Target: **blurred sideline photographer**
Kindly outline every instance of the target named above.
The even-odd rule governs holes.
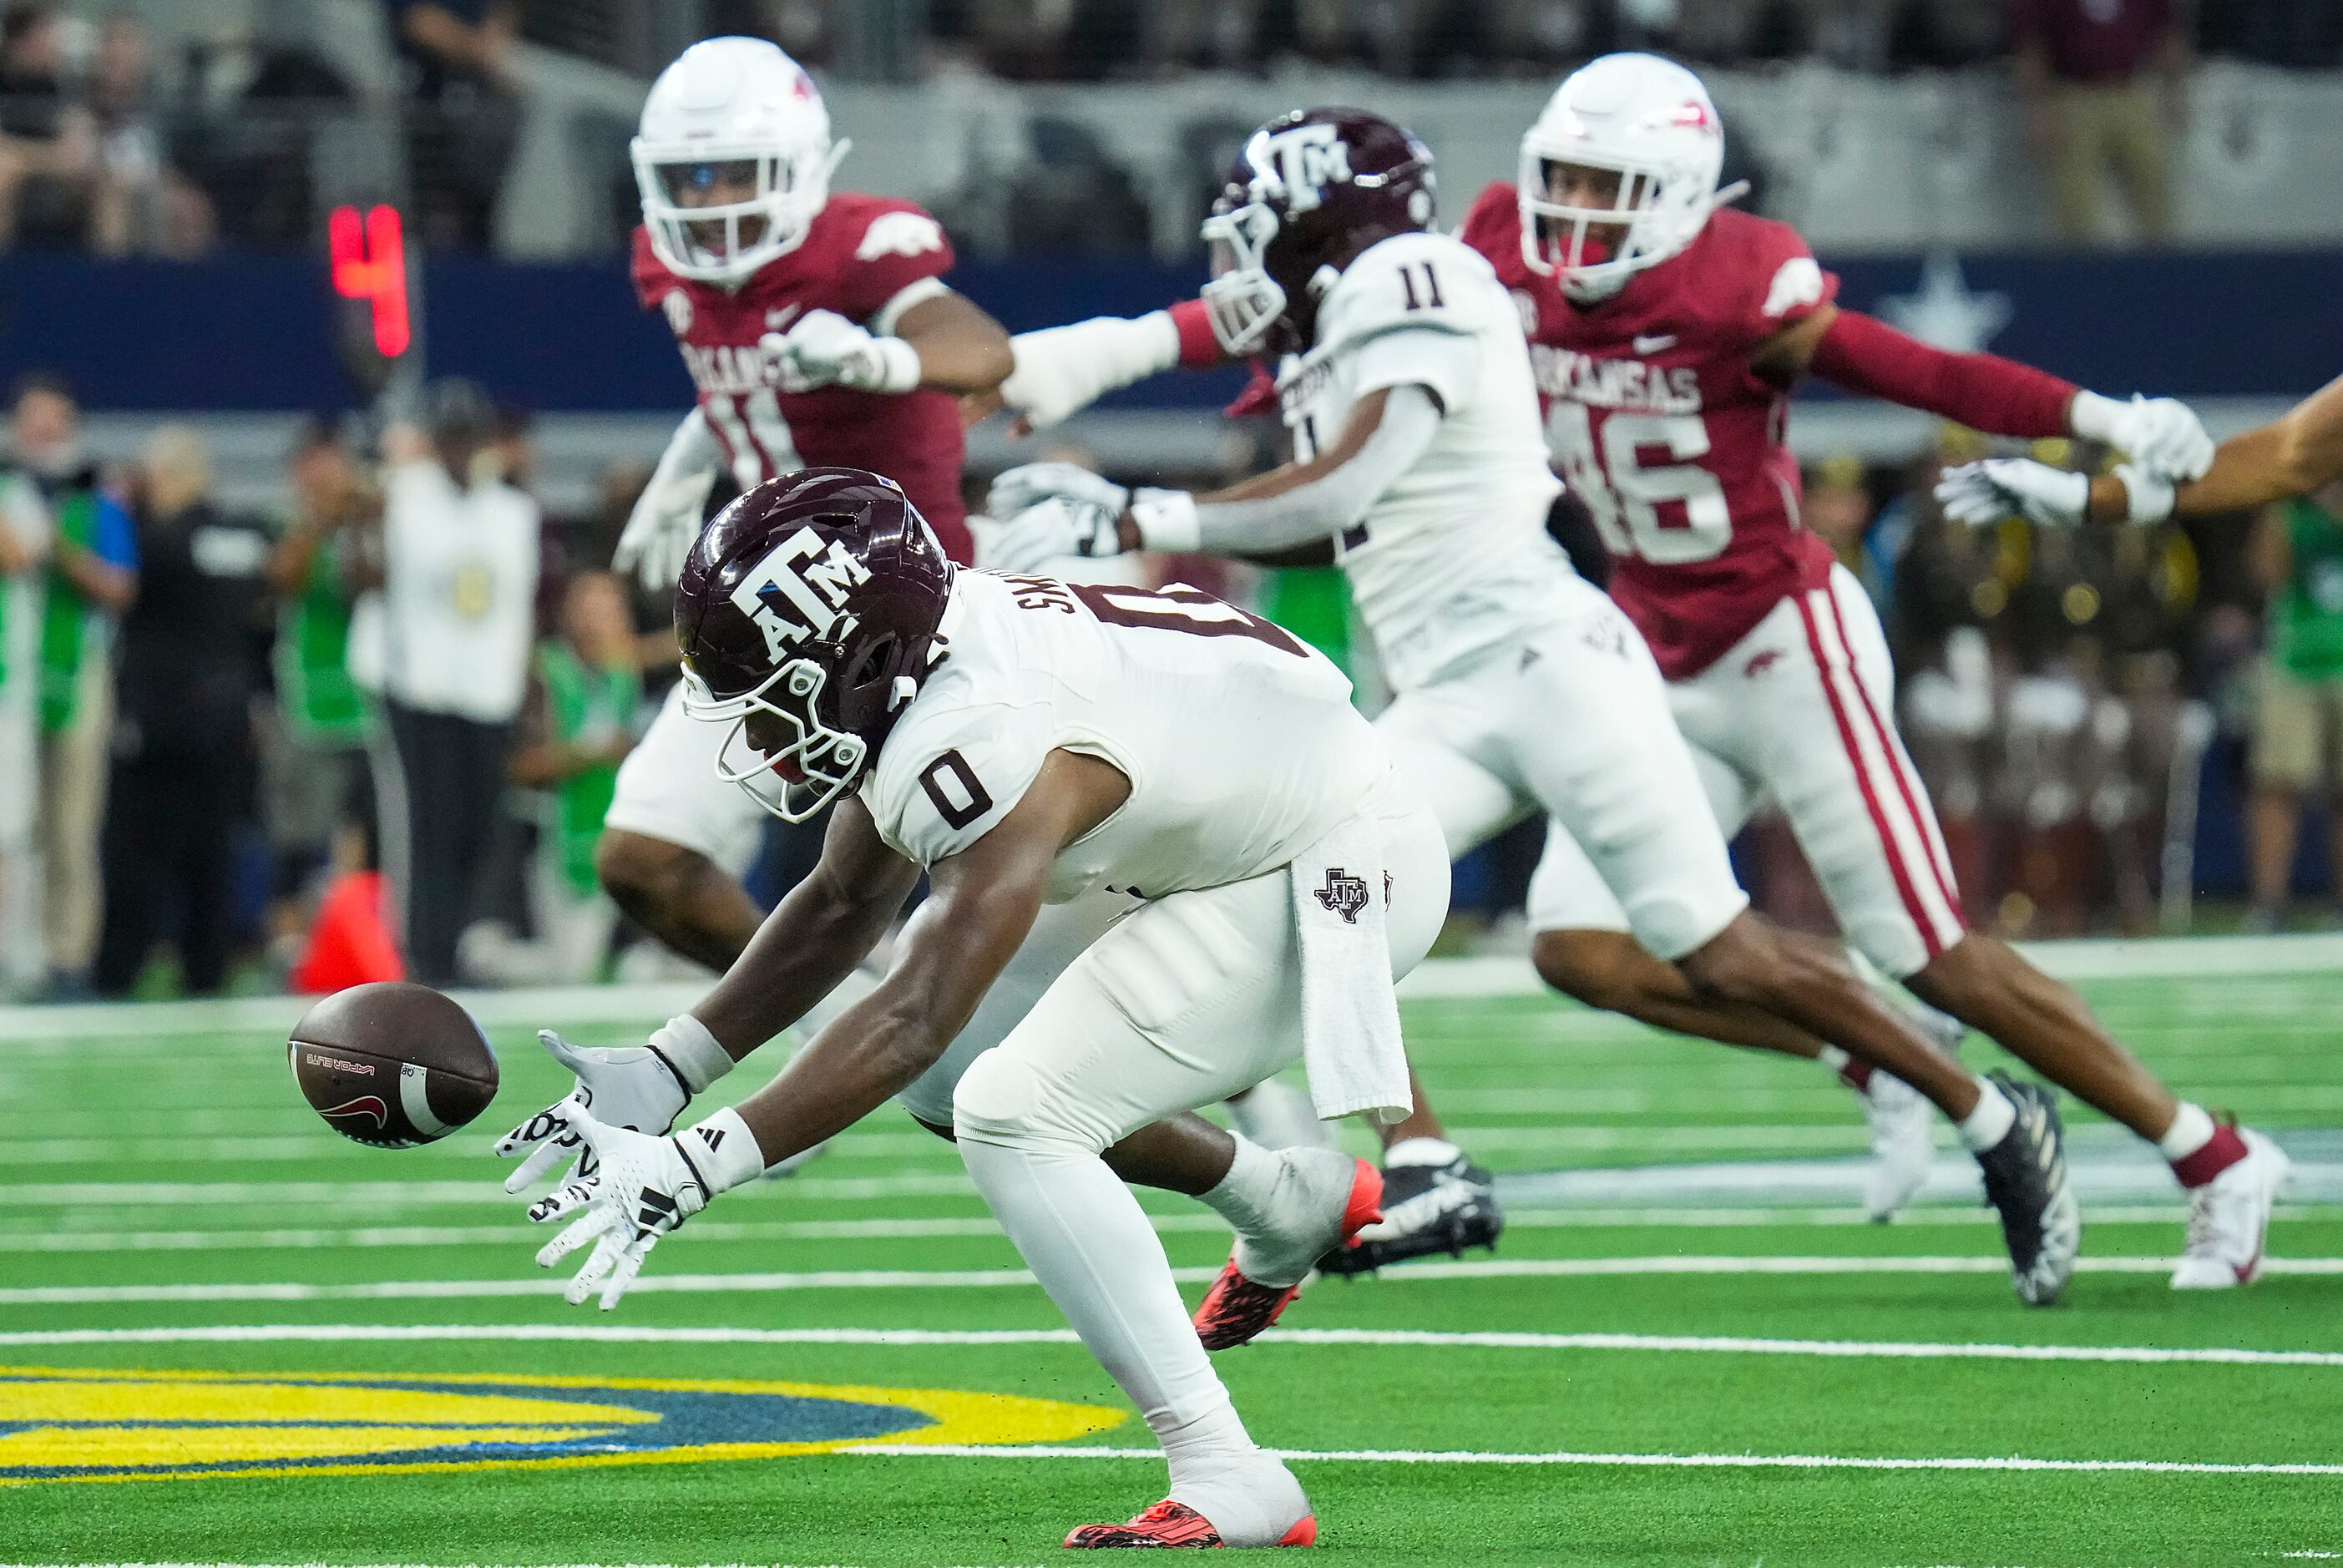
[[[531,656],[541,517],[536,502],[508,483],[495,412],[478,387],[451,378],[428,389],[423,430],[397,425],[385,434],[382,590],[378,628],[380,683],[392,745],[377,789],[385,862],[404,929],[404,950],[412,979],[443,987],[456,980],[458,940],[475,913],[478,881],[499,816],[513,723],[523,703]]]
[[[8,483],[30,487],[19,502],[40,507],[47,518],[48,556],[38,619],[37,687],[40,778],[36,811],[42,872],[39,893],[47,995],[66,998],[86,990],[99,935],[101,876],[99,851],[115,700],[112,658],[115,619],[128,608],[136,590],[137,557],[134,527],[126,510],[101,487],[99,472],[80,447],[78,407],[62,379],[35,372],[17,380],[12,399]]]
[[[191,428],[166,424],[151,436],[139,464],[133,503],[141,565],[139,591],[122,624],[112,787],[107,799],[104,841],[106,909],[93,985],[101,995],[120,996],[131,990],[173,914],[185,988],[191,994],[216,994],[224,985],[232,930],[233,843],[250,781],[251,703],[260,679],[256,650],[267,604],[264,571],[271,543],[262,524],[221,514],[208,498],[210,477],[204,451]]]

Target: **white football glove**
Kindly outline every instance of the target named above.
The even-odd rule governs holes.
[[[2127,454],[2141,469],[2166,478],[2192,479],[2202,476],[2213,460],[2215,443],[2193,408],[2174,398],[2136,396],[2125,403],[2086,392],[2076,397],[2068,419],[2075,435],[2103,442]]]
[[[799,318],[784,334],[766,334],[759,346],[780,361],[784,384],[789,390],[808,390],[833,385],[865,392],[901,393],[918,387],[922,370],[917,350],[900,337],[878,337],[860,326],[832,311],[814,310]]]
[[[992,531],[980,563],[985,569],[1010,574],[1039,574],[1052,563],[1071,557],[1109,557],[1122,553],[1117,526],[1120,511],[1069,498],[1053,496],[1019,513]]]
[[[2084,518],[2089,497],[2089,478],[2086,475],[2056,469],[2028,459],[1987,459],[1946,470],[1935,487],[1935,496],[1947,518],[1975,527],[1988,527],[2016,515],[2041,526],[2070,527]]]
[[[595,1247],[564,1292],[571,1305],[581,1305],[598,1285],[600,1310],[613,1309],[659,1240],[708,1205],[712,1188],[677,1137],[658,1137],[602,1123],[579,1107],[565,1114],[568,1130],[582,1145],[581,1169],[591,1160],[594,1172],[572,1180],[530,1206],[528,1216],[538,1224],[574,1215],[573,1221],[536,1254],[538,1266],[549,1268],[590,1240]]]
[[[993,482],[988,496],[987,512],[995,518],[1011,518],[1045,499],[1059,497],[1110,510],[1117,515],[1130,504],[1131,490],[1078,464],[1067,462],[1041,462],[1019,466],[1003,471]]]
[[[664,1056],[649,1047],[581,1047],[569,1043],[553,1030],[540,1030],[538,1039],[556,1061],[577,1075],[572,1093],[511,1131],[495,1144],[495,1152],[502,1158],[525,1157],[505,1181],[505,1191],[515,1194],[551,1175],[574,1155],[580,1157],[577,1176],[588,1179],[596,1173],[572,1122],[589,1112],[606,1125],[656,1135],[666,1133],[690,1101],[690,1092]]]
[[[702,523],[705,503],[725,456],[697,409],[680,424],[631,511],[613,556],[614,570],[633,574],[648,591],[660,594],[673,588]]]

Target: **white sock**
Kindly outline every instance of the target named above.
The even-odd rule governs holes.
[[[1200,1200],[1222,1215],[1240,1235],[1264,1231],[1282,1168],[1279,1157],[1240,1134],[1232,1134],[1236,1146],[1230,1170],[1219,1183],[1203,1194]]]
[[[1271,1545],[1308,1510],[1297,1482],[1251,1440],[1192,1324],[1156,1233],[1130,1191],[1089,1148],[1071,1143],[1014,1148],[973,1139],[963,1125],[959,1147],[973,1181],[1024,1260],[1084,1343],[1141,1412],[1166,1452],[1172,1497],[1203,1513],[1231,1546]]]
[[[1199,1341],[1174,1283],[1161,1241],[1131,1192],[1092,1151],[1070,1143],[1045,1152],[975,1141],[963,1132],[960,1151],[976,1185],[1013,1243],[1078,1334],[1137,1405],[1174,1461],[1182,1451],[1245,1451],[1254,1447]]]
[[[2177,1162],[2201,1151],[2213,1139],[2217,1126],[2207,1111],[2195,1103],[2183,1101],[2179,1105],[2171,1127],[2158,1141],[2158,1148],[2167,1161]]]
[[[1463,1151],[1457,1146],[1443,1139],[1429,1137],[1418,1137],[1404,1140],[1385,1150],[1383,1163],[1385,1168],[1417,1166],[1438,1166],[1451,1163],[1462,1156]]]
[[[1979,1093],[1978,1103],[1968,1117],[1957,1123],[1957,1133],[1964,1147],[1973,1153],[1982,1152],[1996,1146],[2007,1136],[2015,1122],[2015,1106],[1991,1080],[1979,1078],[1976,1081]]]

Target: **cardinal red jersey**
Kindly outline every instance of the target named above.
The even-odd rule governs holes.
[[[632,278],[642,306],[662,309],[675,335],[709,427],[729,456],[733,477],[742,488],[808,466],[852,467],[878,473],[900,483],[958,562],[973,558],[960,487],[965,443],[954,397],[937,389],[877,395],[832,387],[807,392],[783,390],[777,364],[759,345],[768,332],[784,332],[803,314],[825,308],[867,327],[906,289],[940,277],[953,264],[952,249],[936,221],[914,204],[851,193],[834,194],[815,218],[804,241],[733,286],[679,277],[658,259],[642,227],[633,235]]]
[[[1669,678],[1689,678],[1720,657],[1787,595],[1825,582],[1833,556],[1800,522],[1800,470],[1784,442],[1787,389],[1755,374],[1749,358],[1755,347],[1830,302],[1838,286],[1790,226],[1729,208],[1717,210],[1686,250],[1634,276],[1617,297],[1589,308],[1574,305],[1524,263],[1515,188],[1501,182],[1481,193],[1461,237],[1493,264],[1520,308],[1547,418],[1548,443],[1564,480],[1588,508],[1617,561],[1609,590],[1642,630]]]

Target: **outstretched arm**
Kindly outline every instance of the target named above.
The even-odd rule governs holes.
[[[2177,486],[2169,510],[2186,516],[2203,516],[2248,508],[2313,490],[2343,477],[2343,377],[2337,378],[2273,422],[2231,438],[2217,448],[2211,467],[2198,478]],[[2135,509],[2125,475],[2109,475],[2093,481],[2089,511],[2094,518],[2122,518]],[[2130,474],[2131,481],[2152,490],[2155,482]]]
[[[739,1060],[793,1023],[824,997],[868,955],[917,884],[920,868],[881,842],[866,806],[850,795],[834,808],[817,867],[778,904],[727,973],[690,1013],[734,1060]]]
[[[1929,346],[1873,317],[1828,304],[1761,345],[1752,355],[1753,367],[1768,378],[1785,384],[1809,371],[1846,390],[1924,410],[1988,433],[2029,437],[2068,435],[2070,410],[2080,390],[2071,383],[2020,363],[1986,353],[1952,353]]]
[[[1263,557],[1321,543],[1351,528],[1430,446],[1443,415],[1440,402],[1428,387],[1408,384],[1373,390],[1360,400],[1337,440],[1308,460],[1288,464],[1238,485],[1205,495],[1147,487],[1133,492],[1069,464],[1040,464],[1009,471],[997,480],[990,502],[993,513],[1011,519],[987,548],[985,565],[1006,571],[1032,570],[1065,555],[1101,556],[1138,549]]]
[[[1212,369],[1225,362],[1202,300],[1193,299],[1131,318],[1102,317],[1016,335],[1011,340],[1014,368],[1001,383],[964,407],[964,417],[970,424],[1005,406],[1018,413],[1013,433],[1024,434],[1058,424],[1106,394],[1174,368]]]
[[[1051,864],[1062,848],[1111,814],[1129,795],[1129,782],[1120,771],[1093,757],[1054,751],[1014,809],[973,846],[932,868],[930,895],[906,929],[894,964],[880,985],[797,1054],[771,1083],[732,1111],[719,1111],[704,1127],[739,1121],[754,1141],[744,1146],[719,1140],[716,1191],[738,1183],[849,1127],[903,1089],[942,1055],[1024,939],[1042,901]],[[801,921],[779,924],[787,903],[697,1014],[729,1050],[744,1050],[819,977],[795,949],[811,930]],[[875,835],[866,814],[856,832]],[[835,955],[850,945],[840,939],[829,947]]]
[[[2066,436],[2107,443],[2155,471],[2178,476],[2200,474],[2211,458],[2212,443],[2193,410],[2170,398],[2117,400],[2085,389],[2029,366],[1986,353],[1954,353],[1931,347],[1871,317],[1827,305],[1760,345],[1751,358],[1758,373],[1785,385],[1809,370],[1844,389],[1923,410],[1986,433],[2029,438]]]
[[[2155,523],[2173,515],[2206,516],[2257,508],[2343,478],[2343,377],[2308,397],[2280,419],[2223,442],[2197,479],[2180,481],[2143,463],[2127,464],[2097,479],[2022,459],[1986,460],[1948,471],[1936,489],[1948,515],[1961,521],[1984,525],[2015,514],[2051,526],[2070,525],[2086,516],[2097,520]]]

